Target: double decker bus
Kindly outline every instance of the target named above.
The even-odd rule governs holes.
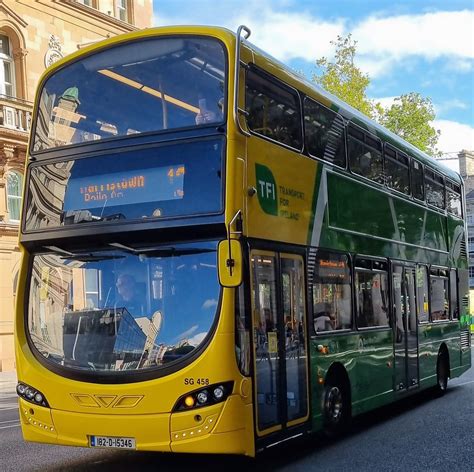
[[[20,237],[22,256],[16,322],[17,387],[23,436],[28,441],[74,446],[181,452],[228,453],[252,456],[265,447],[321,429],[334,434],[346,426],[351,417],[430,388],[445,392],[449,379],[464,373],[471,364],[468,306],[468,277],[463,188],[461,177],[275,60],[248,42],[249,30],[242,25],[237,33],[214,27],[170,27],[146,30],[108,39],[65,58],[46,71],[39,84],[30,139]]]

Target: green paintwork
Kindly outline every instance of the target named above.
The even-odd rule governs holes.
[[[394,197],[356,181],[348,179],[340,175],[329,173],[328,178],[328,209],[326,221],[329,230],[324,233],[325,239],[320,245],[347,250],[347,243],[351,251],[378,256],[423,262],[433,262],[432,256],[428,255],[430,247],[446,253],[448,246],[448,239],[445,216],[428,208],[414,205],[410,202]],[[438,263],[447,264],[447,254],[440,254]],[[395,240],[404,244],[394,244]]]
[[[318,246],[342,251],[416,262],[459,268],[461,320],[421,324],[418,331],[419,348],[419,385],[397,392],[396,387],[394,347],[394,336],[391,328],[312,336],[310,343],[310,363],[312,387],[312,410],[313,430],[319,430],[322,426],[322,399],[324,386],[317,381],[325,378],[330,368],[336,363],[342,364],[347,373],[351,387],[352,414],[356,415],[389,403],[424,388],[433,386],[436,382],[436,364],[440,347],[444,342],[449,352],[451,377],[458,376],[470,367],[470,348],[461,349],[460,330],[467,326],[468,310],[462,300],[468,289],[467,264],[464,236],[464,222],[443,212],[416,204],[396,192],[381,191],[362,179],[347,177],[344,172],[331,169],[327,166],[318,177],[314,193],[313,212],[317,213],[318,199],[321,195],[320,182],[326,174],[327,202],[324,212],[315,218],[322,218],[321,232]],[[319,345],[328,347],[330,353],[324,354],[318,350]],[[317,227],[317,221],[312,221],[310,233]]]
[[[259,203],[263,211],[268,214],[276,216],[278,215],[278,201],[277,186],[273,174],[269,168],[261,164],[256,163],[255,166],[257,189],[257,194]]]

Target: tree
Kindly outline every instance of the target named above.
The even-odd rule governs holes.
[[[441,132],[433,128],[430,123],[435,119],[435,112],[431,99],[423,97],[418,93],[412,92],[397,97],[390,107],[385,108],[367,97],[367,89],[370,84],[370,78],[368,74],[364,74],[355,64],[357,41],[353,40],[351,34],[346,37],[338,36],[336,41],[330,41],[336,47],[334,62],[332,62],[325,57],[320,58],[315,62],[321,70],[321,75],[313,74],[313,80],[328,91],[384,126],[388,129],[423,151],[435,156],[441,153],[436,147]]]
[[[380,114],[379,122],[388,129],[423,151],[431,155],[436,156],[442,154],[436,147],[440,135],[440,131],[433,128],[430,124],[435,118],[435,114],[434,107],[430,98],[426,98],[415,92],[411,92],[394,99],[394,103]]]
[[[352,40],[351,33],[346,37],[338,36],[336,41],[330,41],[336,48],[334,62],[329,61],[325,56],[316,61],[317,65],[322,71],[321,75],[313,74],[313,81],[320,85],[325,89],[368,116],[374,118],[376,114],[375,104],[366,96],[366,90],[370,83],[370,79],[368,75],[363,73],[354,63],[357,42]]]

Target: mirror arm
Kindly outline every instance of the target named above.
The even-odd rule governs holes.
[[[235,261],[232,256],[231,240],[231,236],[236,235],[242,235],[242,210],[239,209],[229,223],[227,229],[228,237],[229,253],[229,257],[226,261],[226,265],[229,269],[230,275],[233,276],[233,268],[235,265]],[[232,231],[232,226],[235,222],[236,227],[236,231]]]

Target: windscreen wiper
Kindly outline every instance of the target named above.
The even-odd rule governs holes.
[[[63,249],[56,246],[43,246],[47,249],[61,256],[60,258],[63,260],[75,260],[83,262],[96,262],[104,260],[118,259],[122,259],[126,256],[120,255],[95,254],[90,252],[80,253],[74,253]]]
[[[147,257],[164,257],[175,256],[190,255],[216,252],[216,249],[208,248],[190,248],[178,249],[172,246],[162,247],[157,246],[140,248],[135,248],[118,243],[109,243],[109,245],[122,250],[138,255],[143,255]]]
[[[97,216],[92,214],[91,211],[82,209],[80,210],[71,210],[63,211],[61,215],[61,222],[65,225],[84,223],[91,222],[110,221],[126,219],[125,215],[121,213],[117,213],[104,216]]]

